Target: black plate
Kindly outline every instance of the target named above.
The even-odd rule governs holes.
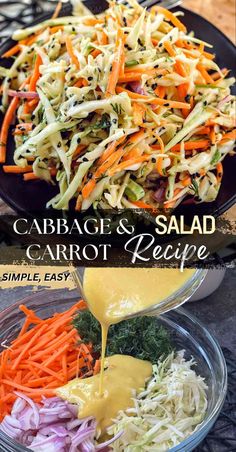
[[[58,192],[58,188],[49,185],[43,181],[38,181],[24,182],[22,176],[5,174],[1,166],[0,171],[0,195],[5,202],[15,210],[19,212],[46,212],[45,204]],[[179,8],[185,13],[183,21],[189,30],[193,30],[198,37],[213,44],[219,66],[228,68],[235,74],[236,51],[234,46],[231,41],[209,22],[200,16],[188,10]],[[196,214],[210,213],[216,216],[221,214],[233,205],[236,201],[236,184],[235,180],[236,168],[236,156],[234,157],[227,157],[224,162],[224,174],[221,188],[217,200],[212,203],[204,203],[196,205],[181,206],[178,210],[190,217]],[[13,137],[10,135],[7,148],[7,164],[13,164],[14,142]],[[11,47],[15,43],[10,39],[0,47],[0,54],[2,54]],[[63,15],[70,14],[70,8],[67,4],[63,9]],[[47,19],[51,15],[43,15],[35,23]],[[0,59],[0,65],[7,66],[7,60]]]

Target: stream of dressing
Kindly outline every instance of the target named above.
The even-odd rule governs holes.
[[[104,378],[105,356],[108,331],[110,325],[117,323],[125,319],[128,315],[137,313],[151,307],[152,305],[160,303],[179,289],[190,279],[195,270],[190,269],[186,269],[182,272],[178,269],[154,268],[86,268],[84,273],[83,286],[84,294],[91,312],[101,325],[102,331],[102,343],[101,366],[99,385],[99,396],[102,397],[104,390]]]
[[[125,410],[133,406],[133,393],[144,389],[146,382],[152,375],[152,363],[126,355],[115,355],[105,358],[108,327],[125,319],[128,315],[137,313],[159,303],[179,289],[192,275],[194,271],[186,269],[183,273],[176,269],[141,269],[119,268],[89,268],[85,270],[83,282],[83,289],[90,311],[100,323],[102,328],[102,342],[101,369],[100,373],[84,379],[76,378],[57,390],[57,395],[70,402],[79,405],[78,417],[82,419],[88,417],[95,417],[97,422],[97,432],[101,432],[101,437],[106,434],[106,429],[117,415],[120,410]]]

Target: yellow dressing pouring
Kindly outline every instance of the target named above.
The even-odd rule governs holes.
[[[99,428],[103,434],[106,428],[112,423],[112,419],[116,417],[118,412],[133,406],[133,391],[141,391],[145,386],[146,380],[152,376],[152,367],[151,363],[125,355],[114,355],[105,359],[105,365],[107,368],[104,373],[104,391],[101,398],[99,393],[100,379],[100,374],[84,379],[75,379],[71,381],[66,385],[56,390],[58,396],[70,402],[79,405],[79,418],[82,419],[90,416],[95,417]]]
[[[102,325],[110,325],[121,321],[131,314],[134,314],[149,308],[153,305],[160,303],[183,286],[186,282],[193,274],[195,270],[190,269],[186,269],[182,272],[178,269],[156,268],[86,268],[84,273],[83,286],[83,290],[91,312]]]
[[[84,273],[83,286],[83,290],[89,306],[90,310],[96,319],[100,322],[102,330],[102,342],[101,365],[99,394],[102,398],[103,392],[104,364],[108,329],[110,325],[121,321],[131,314],[135,314],[156,304],[167,298],[185,284],[187,280],[191,277],[195,270],[186,269],[182,272],[178,269],[152,268],[86,268]]]
[[[138,391],[145,387],[146,380],[152,375],[152,365],[148,362],[124,355],[115,355],[105,359],[107,337],[109,326],[124,319],[129,315],[138,313],[162,301],[182,287],[195,271],[186,269],[182,273],[177,269],[165,269],[153,268],[149,269],[119,268],[87,268],[84,273],[83,286],[84,294],[91,312],[101,325],[102,333],[101,373],[85,379],[75,379],[57,390],[57,395],[71,402],[79,405],[79,418],[90,416],[95,417],[101,432],[105,434],[105,429],[112,423],[112,419],[116,417],[118,412],[133,406],[132,395],[133,391]]]

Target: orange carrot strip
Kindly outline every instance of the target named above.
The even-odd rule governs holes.
[[[164,47],[165,49],[171,57],[175,57],[176,55],[176,53],[173,47],[169,41],[164,41]]]
[[[133,111],[134,123],[136,126],[140,126],[143,122],[144,113],[145,111],[143,107],[143,106],[136,102],[134,102],[133,105]]]
[[[219,162],[219,164],[218,162],[216,166],[217,174],[217,182],[220,183],[222,179],[223,175],[223,166],[221,162]]]
[[[27,354],[28,351],[32,346],[35,342],[38,337],[44,332],[47,327],[47,325],[43,324],[39,329],[33,336],[20,354],[17,358],[12,366],[12,369],[15,370],[21,361]]]
[[[91,56],[92,55],[94,59],[103,52],[100,51],[102,50],[96,49],[95,49],[91,52]]]
[[[204,148],[208,146],[209,144],[209,140],[201,140],[197,141],[194,141],[184,142],[184,149],[187,150],[191,150]],[[181,147],[181,144],[179,143],[177,144],[171,148],[171,151],[180,151]],[[155,149],[159,150],[161,146],[157,145],[151,145],[152,148]]]
[[[171,201],[164,202],[165,209],[169,209],[174,207],[176,203],[176,200],[169,200]],[[174,197],[183,190],[178,188],[174,190]]]
[[[87,18],[82,22],[86,25],[89,26],[93,26],[97,24],[101,24],[103,23],[103,19],[101,19],[91,18],[93,17],[89,18],[91,17]]]
[[[36,91],[36,88],[37,82],[40,76],[40,73],[39,68],[42,63],[42,59],[40,55],[38,54],[37,54],[35,62],[34,69],[32,76],[30,80],[29,87],[29,91]]]
[[[148,103],[150,103],[156,105],[160,105],[169,106],[170,108],[189,109],[192,107],[187,103],[180,102],[169,100],[152,97],[150,97],[143,95],[135,93],[119,86],[115,89],[118,93],[125,92],[128,94],[131,99],[142,99]]]
[[[220,142],[221,143],[222,143],[232,140],[236,140],[236,129],[233,129],[233,130],[229,132],[224,134]]]
[[[54,34],[61,30],[64,30],[64,26],[61,25],[59,26],[50,27],[50,34]]]
[[[19,44],[17,44],[3,54],[2,57],[3,58],[8,58],[15,55],[17,53],[21,50]]]
[[[166,93],[166,88],[163,86],[159,86],[154,90],[156,91],[154,91],[157,96],[158,97],[162,99],[165,97]]]
[[[94,189],[96,185],[96,183],[94,179],[90,179],[87,183],[83,188],[82,190],[82,194],[83,198],[87,199],[90,195],[91,193]]]
[[[30,165],[23,167],[18,166],[14,165],[3,165],[3,169],[5,173],[12,173],[17,174],[31,172],[32,170],[32,166]]]
[[[198,63],[197,66],[197,68],[200,73],[208,85],[209,84],[213,84],[214,82],[214,81],[202,64]]]
[[[70,36],[66,36],[65,42],[66,44],[67,51],[73,64],[78,68],[76,69],[80,69],[80,65],[78,60],[75,54],[74,55],[73,45]]]
[[[40,370],[47,374],[52,376],[53,377],[62,381],[63,383],[63,378],[62,378],[55,372],[51,369],[46,366],[45,364],[41,364],[34,361],[28,361],[29,364],[33,367],[35,367]]]
[[[41,179],[32,172],[29,173],[25,173],[23,177],[24,181],[39,180]]]
[[[156,161],[156,167],[157,171],[160,175],[164,175],[162,166],[163,158],[164,157],[159,157]],[[155,134],[156,137],[160,145],[160,150],[163,155],[164,153],[164,143],[161,137]]]
[[[62,3],[63,2],[59,1],[52,16],[52,19],[54,19],[58,17],[62,7]]]
[[[127,168],[128,167],[138,163],[141,163],[150,159],[150,155],[142,155],[142,156],[128,160],[125,161],[117,165],[108,171],[108,174],[111,176],[118,172],[119,172]]]
[[[190,177],[188,176],[186,177],[180,181],[181,183],[184,187],[191,185],[192,182]]]
[[[125,141],[126,137],[126,136],[121,137],[121,138],[110,143],[107,148],[103,153],[99,159],[98,162],[98,164],[101,164],[105,162],[110,155],[114,152],[117,147]]]
[[[29,392],[33,394],[38,394],[38,395],[42,394],[46,395],[48,393],[52,394],[50,393],[53,391],[48,391],[44,389],[39,389],[32,391],[31,388],[29,388],[26,386],[21,385],[13,381],[7,380],[8,379],[3,379],[2,378],[1,383],[4,383],[5,385],[13,387],[13,388],[21,390],[23,392],[29,393],[27,392]]]
[[[100,44],[103,45],[107,45],[108,43],[108,38],[107,34],[103,31],[102,31],[100,39]]]
[[[176,62],[174,66],[177,73],[183,77],[187,77],[187,75],[188,75],[184,65],[185,64],[180,61],[181,60],[176,60]]]
[[[9,128],[16,110],[19,104],[19,100],[17,97],[13,98],[10,104],[4,117],[0,134],[0,163],[5,163],[6,157],[6,147],[8,135]]]
[[[182,31],[185,33],[187,32],[186,28],[182,22],[170,11],[160,6],[155,6],[151,9],[151,13],[153,12],[157,12],[164,15],[165,18],[169,21],[176,27],[181,31]]]
[[[119,27],[117,34],[116,44],[116,48],[114,60],[112,66],[111,72],[109,77],[108,82],[106,93],[106,96],[109,96],[115,94],[115,92],[116,86],[118,82],[119,76],[122,70],[122,66],[124,59],[123,60],[124,44],[124,36],[122,31]]]
[[[132,201],[132,204],[136,205],[138,208],[147,209],[153,209],[153,207],[144,202],[139,200],[140,201]]]

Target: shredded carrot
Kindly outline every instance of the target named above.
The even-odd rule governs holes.
[[[186,33],[186,28],[182,22],[170,11],[160,6],[155,6],[151,9],[151,13],[153,13],[157,12],[164,15],[165,18],[169,21],[182,32]]]
[[[215,144],[216,142],[216,138],[215,127],[214,125],[211,129],[209,136],[211,141],[211,144]]]
[[[78,311],[86,308],[86,304],[81,300],[63,313],[58,313],[47,319],[43,320],[36,315],[33,310],[28,309],[24,304],[20,306],[21,311],[25,313],[26,318],[20,331],[18,337],[9,344],[9,348],[1,352],[0,357],[0,422],[5,415],[10,413],[13,404],[16,398],[14,394],[14,390],[19,390],[26,394],[35,401],[40,402],[42,396],[49,397],[55,395],[55,389],[63,384],[67,383],[69,379],[76,377],[76,370],[75,361],[79,353],[79,370],[78,377],[81,377],[88,372],[94,373],[94,360],[91,354],[92,348],[92,344],[86,345],[81,342],[77,331],[72,324],[73,315]],[[98,372],[98,363],[95,371]]]
[[[2,126],[0,134],[0,163],[5,163],[6,157],[6,149],[8,134],[9,128],[13,119],[14,114],[19,104],[19,100],[17,97],[13,98],[10,104],[4,117]]]
[[[209,146],[209,140],[199,140],[197,141],[192,141],[184,142],[184,149],[187,150],[192,150],[205,148]],[[171,151],[180,151],[181,149],[181,143],[177,144],[171,148]],[[152,145],[151,147],[158,150],[162,148],[158,145]]]
[[[105,30],[103,30],[100,37],[100,44],[103,45],[107,45],[108,43],[108,35],[103,31]]]
[[[52,19],[54,19],[58,17],[62,7],[62,3],[63,2],[59,1],[52,16]]]
[[[93,26],[97,24],[102,24],[103,22],[103,20],[101,19],[91,18],[93,17],[89,18],[91,17],[87,18],[82,22],[86,25],[89,26]]]
[[[144,202],[139,200],[140,201],[132,201],[132,204],[136,205],[138,208],[145,209],[153,209],[153,207],[148,204]]]
[[[164,205],[165,209],[169,209],[174,207],[176,204],[176,200],[169,200],[171,201],[164,202]],[[174,191],[174,197],[182,191],[182,189],[178,188],[177,187]]]
[[[220,142],[221,143],[222,143],[232,140],[236,140],[236,129],[233,129],[233,130],[229,132],[224,134]]]
[[[32,172],[28,172],[30,173],[25,173],[23,177],[24,181],[40,180],[41,179]]]
[[[18,166],[14,165],[3,165],[3,169],[5,173],[12,173],[14,174],[27,173],[32,171],[32,166],[30,165],[23,167]]]
[[[197,66],[197,68],[203,78],[206,82],[206,83],[211,84],[215,83],[214,82],[214,81],[211,76],[210,76],[205,68],[202,64],[198,63]]]
[[[169,106],[170,108],[189,109],[192,107],[187,103],[180,102],[169,100],[159,98],[151,97],[148,96],[135,93],[129,90],[119,86],[117,86],[116,90],[118,93],[125,92],[128,94],[131,99],[136,99],[143,100],[149,103],[156,105],[160,105]]]
[[[27,133],[32,130],[33,124],[31,123],[19,123],[21,124],[17,124],[15,129],[13,133],[15,134],[13,135],[21,135]]]
[[[212,74],[211,75],[212,80],[216,81],[222,78],[221,74],[219,72],[215,72]],[[229,74],[229,70],[228,70],[225,68],[224,67],[221,71],[221,72],[223,75],[223,77],[225,77]]]
[[[133,105],[134,125],[139,126],[143,123],[143,119],[145,111],[143,107],[143,106],[138,103],[134,102]]]
[[[192,181],[191,182],[191,177],[187,176],[185,178],[180,181],[183,186],[185,187],[191,185]]]
[[[140,71],[136,71],[128,72],[126,70],[125,74],[118,79],[118,83],[127,83],[141,80],[143,74],[144,73]],[[157,70],[153,69],[149,70],[146,70],[145,73],[146,75],[155,76],[158,72]],[[163,70],[160,71],[163,72]]]
[[[107,97],[108,96],[115,94],[116,86],[118,82],[119,76],[122,71],[122,65],[124,61],[123,57],[124,49],[124,36],[122,31],[120,27],[117,33],[116,46],[116,50],[111,72],[109,78],[106,93]]]
[[[94,179],[90,179],[87,183],[82,190],[82,195],[84,199],[88,198],[95,187],[96,185],[96,183]]]
[[[142,156],[128,160],[125,161],[115,166],[110,170],[108,172],[109,175],[112,176],[116,173],[121,171],[125,169],[130,166],[140,163],[141,163],[150,159],[150,155],[142,155]]]
[[[36,91],[36,88],[37,82],[40,76],[40,73],[39,68],[42,63],[42,59],[40,55],[38,54],[37,54],[35,62],[34,69],[32,76],[30,80],[29,87],[29,91]]]
[[[163,175],[163,169],[162,167],[163,157],[158,157],[160,158],[157,158],[156,162],[156,166],[157,172],[161,175]],[[164,153],[164,143],[162,139],[159,135],[155,134],[156,137],[158,141],[160,146],[160,150],[163,155]]]
[[[3,58],[8,58],[15,55],[17,53],[21,50],[20,46],[21,45],[17,44],[3,54],[2,57]]]
[[[176,55],[176,53],[173,47],[170,42],[171,41],[164,41],[164,47],[165,49],[171,57],[175,57]]]
[[[154,90],[156,91],[154,91],[157,96],[158,97],[162,99],[165,98],[166,92],[166,88],[163,86],[159,86]]]
[[[58,26],[50,27],[50,34],[54,34],[61,30],[64,30],[64,26],[60,25]]]
[[[81,153],[85,148],[86,150],[87,145],[80,144],[80,146],[79,144],[73,154],[73,157],[75,157],[81,154]]]
[[[116,140],[109,144],[107,148],[103,153],[99,159],[98,162],[98,164],[100,164],[104,163],[107,159],[116,149],[119,145],[123,143],[126,138],[126,136],[124,136],[119,139],[120,140]]]
[[[217,174],[217,182],[220,183],[222,179],[223,175],[223,166],[221,162],[219,162],[219,164],[218,162],[216,166]]]
[[[69,35],[67,35],[65,39],[65,40],[67,51],[73,64],[77,67],[78,71],[80,69],[80,65],[78,60],[75,54],[74,53],[72,41]]]
[[[174,66],[177,73],[183,77],[187,77],[188,76],[184,63],[183,64],[180,60],[176,60],[176,62]]]

